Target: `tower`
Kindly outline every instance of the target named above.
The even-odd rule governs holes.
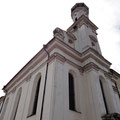
[[[119,92],[117,88],[117,81],[120,76],[118,73],[110,69],[111,63],[102,56],[98,41],[97,36],[96,30],[98,29],[96,25],[89,20],[89,8],[83,3],[77,3],[72,7],[71,11],[71,15],[74,23],[65,31],[57,27],[53,32],[54,36],[53,39],[46,44],[10,81],[3,89],[6,93],[5,99],[0,116],[0,120],[103,120],[107,120],[108,118],[111,120],[115,120],[120,118],[120,109]]]
[[[79,51],[80,52],[82,52],[89,48],[93,48],[94,49],[100,54],[101,54],[101,52],[98,42],[97,37],[97,33],[96,31],[98,28],[95,24],[90,21],[89,16],[89,8],[83,3],[77,3],[72,7],[71,11],[71,15],[74,22],[74,23],[70,28],[69,26],[68,31],[73,33],[76,37],[78,39],[79,39],[75,44],[75,49]]]

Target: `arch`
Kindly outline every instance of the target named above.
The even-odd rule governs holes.
[[[39,94],[40,85],[41,81],[41,73],[38,73],[35,78],[34,81],[32,89],[31,97],[30,100],[28,113],[28,117],[36,114],[37,106]]]
[[[14,102],[14,106],[13,107],[11,116],[10,120],[15,120],[17,112],[19,105],[20,100],[22,91],[22,88],[19,88],[18,93],[17,91],[16,97]]]
[[[106,82],[105,78],[101,75],[99,77],[99,81],[100,79],[103,83],[107,83]]]
[[[9,99],[10,98],[7,98],[4,104],[3,109],[1,112],[0,120],[3,120],[7,107]]]
[[[76,76],[76,74],[73,70],[69,70],[69,73],[72,74],[72,75],[75,79]]]
[[[69,108],[70,110],[74,110],[75,112],[75,87],[74,78],[74,74],[73,76],[74,72],[73,71],[69,71],[68,75],[69,89]]]

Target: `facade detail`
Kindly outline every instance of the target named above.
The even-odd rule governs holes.
[[[110,69],[111,63],[103,57],[101,51],[97,37],[97,31],[98,27],[89,19],[89,8],[83,3],[76,3],[71,10],[71,16],[73,20],[73,24],[65,31],[57,27],[53,32],[53,38],[21,69],[3,88],[6,95],[2,98],[0,98],[0,120],[120,120],[120,74],[115,71]]]

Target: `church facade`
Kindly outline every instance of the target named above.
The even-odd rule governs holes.
[[[1,103],[0,120],[103,120],[120,120],[120,95],[118,86],[120,75],[115,70],[110,69],[111,63],[102,56],[101,50],[98,42],[96,29],[97,31],[98,27],[89,19],[89,8],[83,3],[76,3],[71,10],[71,15],[73,20],[73,24],[65,31],[57,27],[53,32],[54,36],[53,39],[48,42],[11,80],[5,85],[3,89],[6,94],[4,98],[5,99],[1,99]]]

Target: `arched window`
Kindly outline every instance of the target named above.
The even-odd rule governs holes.
[[[101,89],[103,100],[106,111],[107,115],[108,113],[108,108],[106,99],[105,94],[103,81],[102,79],[99,79]]]
[[[74,78],[72,74],[70,72],[68,78],[69,76],[69,109],[71,110],[75,110],[75,99],[74,86]]]
[[[22,89],[21,87],[18,91],[15,99],[13,108],[10,120],[15,120],[17,112],[19,105],[21,95],[22,91]]]
[[[3,108],[1,112],[0,120],[3,120],[7,106],[8,104],[9,98],[7,98],[7,99],[3,105]]]
[[[28,117],[36,114],[37,107],[38,99],[39,95],[38,97],[39,93],[40,85],[41,80],[41,76],[39,73],[36,77],[35,81],[34,79],[34,84],[33,85],[31,97],[29,106]]]

